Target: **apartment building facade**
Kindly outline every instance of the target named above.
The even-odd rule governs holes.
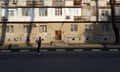
[[[1,41],[2,43],[4,39],[4,43],[8,44],[11,43],[15,44],[26,43],[26,41],[29,41],[29,43],[35,43],[35,41],[40,35],[42,38],[42,43],[50,43],[51,41],[60,40],[61,40],[67,43],[87,43],[85,42],[94,43],[114,43],[115,39],[115,35],[113,29],[111,21],[111,13],[110,0],[2,0],[4,1],[0,1],[1,4],[0,9],[0,33]],[[115,16],[118,17],[118,21],[117,23],[119,29],[120,27],[119,19],[120,13],[120,1],[118,0],[116,0],[115,11]]]

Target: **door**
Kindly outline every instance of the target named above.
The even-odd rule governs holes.
[[[62,31],[59,30],[55,31],[55,40],[61,40],[61,32]]]

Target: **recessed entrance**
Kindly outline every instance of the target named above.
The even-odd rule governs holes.
[[[61,30],[56,30],[55,33],[55,40],[61,40]]]

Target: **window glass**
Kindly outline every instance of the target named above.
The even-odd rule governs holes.
[[[71,32],[77,32],[78,30],[78,25],[74,24],[72,24],[71,27]]]
[[[39,16],[47,16],[47,8],[39,8]]]
[[[62,8],[55,8],[55,16],[62,16]]]
[[[8,25],[6,31],[8,33],[13,33],[14,31],[14,26],[12,25]]]
[[[32,12],[32,8],[22,8],[22,15],[25,16],[31,16]]]
[[[24,33],[28,33],[30,28],[30,26],[28,25],[24,25]]]
[[[47,32],[47,25],[40,25],[39,27],[39,31],[40,33]]]
[[[107,24],[103,24],[103,31],[105,32],[109,32],[109,25]]]

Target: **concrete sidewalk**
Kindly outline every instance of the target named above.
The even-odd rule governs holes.
[[[58,46],[50,45],[52,46],[48,45],[46,46],[44,45],[43,44],[42,48],[103,48],[103,46],[101,45],[70,45],[64,46],[62,45]]]
[[[63,41],[55,40],[57,41],[55,41],[49,45],[42,45],[42,48],[120,48],[120,43],[119,45],[117,44],[118,45],[113,44],[115,45],[111,44],[113,45],[109,44],[105,44],[107,45],[101,44],[68,44]]]
[[[101,44],[88,44],[86,45],[65,45],[67,46],[61,45],[57,46],[51,45],[52,46],[48,45],[43,45],[42,48],[103,48],[105,47]],[[120,45],[105,45],[106,48],[120,48]]]

